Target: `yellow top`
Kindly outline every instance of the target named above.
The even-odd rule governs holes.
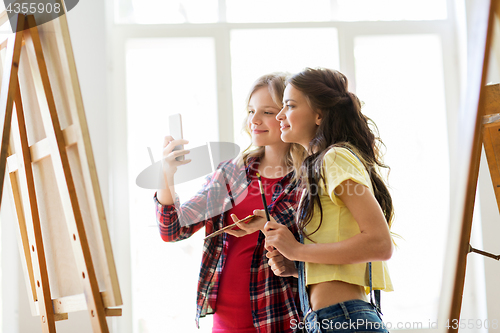
[[[308,237],[317,243],[330,243],[342,241],[360,233],[358,224],[348,209],[338,196],[334,193],[334,189],[343,182],[350,179],[367,187],[373,193],[370,177],[364,166],[352,152],[345,148],[336,147],[329,150],[324,157],[323,164],[326,186],[320,181],[320,187],[324,190],[319,192],[323,213],[323,221],[319,230]],[[369,272],[367,263],[335,265],[311,263],[305,263],[306,285],[329,281],[338,280],[357,285],[365,286],[365,291],[369,294]],[[372,262],[372,280],[373,288],[388,291],[393,291],[393,287],[390,279],[386,262]],[[307,234],[314,232],[318,227],[320,220],[319,209],[316,205],[313,218],[307,226],[305,232]],[[312,244],[310,240],[304,238],[304,244]]]

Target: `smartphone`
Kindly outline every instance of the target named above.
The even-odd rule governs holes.
[[[183,139],[182,125],[181,114],[178,113],[173,115],[169,116],[169,126],[170,134],[174,139],[175,140]],[[175,146],[174,151],[179,150],[183,150],[185,146],[181,145],[177,145],[179,146]],[[185,159],[185,155],[183,155],[176,158],[177,161],[181,161]]]

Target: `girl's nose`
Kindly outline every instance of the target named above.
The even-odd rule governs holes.
[[[284,112],[284,106],[276,116],[276,119],[279,121],[283,120],[284,118],[285,120],[285,116],[283,110]]]

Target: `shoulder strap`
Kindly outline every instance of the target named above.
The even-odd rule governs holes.
[[[381,310],[380,297],[381,299],[380,290],[373,290],[372,283],[372,263],[368,261],[369,272],[369,276],[370,294],[370,302],[374,307],[381,316],[382,314]]]

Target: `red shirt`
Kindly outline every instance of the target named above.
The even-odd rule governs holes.
[[[256,331],[253,322],[249,288],[251,274],[250,270],[252,259],[256,250],[257,241],[260,232],[255,232],[251,234],[241,237],[235,237],[231,235],[227,235],[228,239],[228,246],[225,251],[226,259],[220,279],[218,292],[215,309],[213,331],[215,333],[226,333],[230,332],[245,333],[255,333]],[[248,195],[240,202],[236,202],[236,206],[229,210],[225,218],[225,225],[233,223],[230,215],[234,214],[240,219],[252,214],[254,209],[264,209],[258,181],[256,175],[252,174],[252,178],[248,190]],[[266,197],[266,201],[268,205],[271,203],[274,187],[281,178],[273,179],[261,177]]]

